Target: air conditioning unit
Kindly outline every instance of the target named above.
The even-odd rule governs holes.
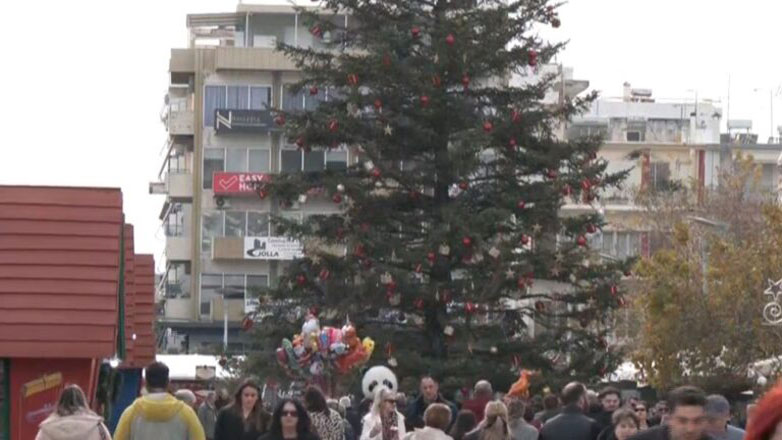
[[[222,210],[227,209],[231,207],[230,202],[230,200],[224,197],[219,196],[215,196],[214,199],[215,204],[217,208]]]

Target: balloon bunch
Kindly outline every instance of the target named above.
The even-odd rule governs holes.
[[[278,364],[291,376],[320,376],[328,369],[334,369],[339,374],[345,374],[354,368],[363,364],[369,359],[374,349],[375,342],[369,337],[360,340],[354,327],[349,322],[340,329],[333,327],[321,327],[317,318],[312,315],[307,315],[300,334],[294,336],[292,340],[287,338],[283,339],[281,346],[275,351]]]

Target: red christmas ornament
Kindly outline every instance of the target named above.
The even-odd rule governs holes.
[[[597,229],[595,225],[593,224],[588,224],[586,228],[586,229],[589,234],[593,234],[597,232]]]
[[[324,268],[320,271],[319,276],[319,278],[323,281],[324,281],[328,280],[330,276],[330,272],[328,269]]]
[[[441,87],[442,83],[441,77],[438,75],[434,75],[432,78],[432,80],[433,86],[438,88]]]
[[[382,108],[382,102],[380,99],[376,99],[374,102],[374,106],[376,110],[381,110]]]
[[[419,38],[420,36],[421,31],[419,27],[417,26],[413,26],[411,29],[411,33],[413,38]]]
[[[624,273],[625,278],[626,277],[630,277],[632,276],[632,272],[630,270],[626,270]]]
[[[419,298],[414,301],[414,305],[417,309],[422,310],[424,307],[425,303],[424,303],[423,299]]]
[[[342,201],[342,196],[339,194],[334,194],[332,198],[332,201],[337,204],[341,203]]]
[[[520,210],[524,210],[526,206],[526,204],[524,200],[519,200],[517,203],[517,209]]]
[[[521,244],[526,246],[527,245],[530,243],[530,238],[528,235],[524,234],[522,234],[520,238],[520,242]]]
[[[311,86],[309,90],[309,94],[313,96],[318,94],[318,87],[316,86]]]
[[[246,316],[242,319],[241,324],[241,329],[246,332],[252,329],[254,323],[251,317],[250,316]]]
[[[592,185],[589,179],[583,179],[581,183],[582,189],[586,191],[590,190],[590,189]]]
[[[577,245],[583,247],[585,247],[587,244],[587,239],[583,235],[579,235],[577,239]]]
[[[304,286],[306,283],[307,279],[305,275],[301,274],[299,274],[296,279],[297,284],[300,286]]]
[[[284,125],[286,121],[284,115],[277,115],[274,120],[275,124],[279,126],[283,126]]]
[[[427,258],[430,263],[434,263],[436,259],[436,255],[434,252],[430,252],[427,254]]]
[[[392,280],[386,286],[387,290],[392,292],[397,289],[397,284],[396,282]]]
[[[358,78],[357,74],[349,74],[347,77],[348,83],[355,86],[356,85],[358,84]]]
[[[485,121],[483,124],[483,129],[486,133],[490,133],[493,129],[493,124],[490,122],[492,121]]]
[[[516,124],[520,122],[522,117],[520,112],[515,109],[514,108],[511,112],[511,118],[513,123]]]
[[[472,245],[472,241],[470,237],[464,237],[462,240],[462,242],[465,247],[469,247]]]
[[[547,177],[551,179],[556,179],[558,175],[557,171],[553,169],[549,169],[547,172]]]
[[[226,357],[225,356],[221,356],[221,357],[218,362],[218,363],[221,367],[225,367],[227,365],[227,361],[228,361]]]
[[[561,26],[561,22],[559,18],[557,17],[556,17],[552,19],[551,22],[552,27],[557,28],[558,28]]]
[[[430,100],[430,98],[426,95],[424,95],[420,97],[420,103],[423,108],[428,107]]]
[[[528,64],[533,67],[537,65],[538,61],[538,54],[536,50],[532,49],[531,48],[528,52]]]
[[[364,245],[360,244],[356,245],[356,246],[354,250],[354,254],[358,257],[361,258],[365,256],[365,249]]]
[[[338,131],[339,125],[338,121],[334,120],[331,120],[328,127],[329,129],[329,131],[333,133]]]
[[[522,277],[519,277],[517,280],[517,285],[519,289],[524,289],[527,287],[526,278]]]
[[[517,142],[515,137],[511,137],[508,143],[509,148],[511,149],[515,149],[517,145]]]
[[[458,186],[462,191],[466,191],[469,187],[469,183],[466,181],[461,181]]]
[[[309,30],[311,34],[319,38],[321,38],[323,33],[321,28],[318,24],[311,26]]]
[[[467,89],[469,87],[470,81],[470,77],[466,74],[465,73],[462,77],[461,81],[464,88],[465,89]]]
[[[420,263],[416,265],[415,270],[416,273],[421,273],[423,269],[422,263],[421,265]]]
[[[305,145],[305,141],[303,137],[301,136],[296,139],[295,143],[298,148],[303,148]]]
[[[618,293],[618,287],[616,285],[612,285],[614,286],[611,286],[610,291],[612,296],[616,296]]]
[[[372,173],[373,178],[378,179],[381,177],[381,172],[379,168],[375,167],[376,168],[373,168],[371,173]]]
[[[467,302],[466,304],[465,302],[465,311],[470,314],[471,314],[475,312],[477,308],[475,304],[471,302]]]
[[[449,46],[453,46],[455,42],[455,38],[453,34],[448,34],[445,40],[446,42]]]
[[[569,186],[571,185],[566,184],[563,188],[562,192],[563,196],[568,197],[572,194],[572,188]]]

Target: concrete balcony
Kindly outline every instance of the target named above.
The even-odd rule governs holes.
[[[193,195],[193,177],[191,173],[168,173],[165,178],[166,188],[166,194],[173,199],[192,199]]]
[[[171,111],[168,116],[167,123],[167,129],[170,135],[194,135],[194,111],[187,109],[183,110]]]
[[[187,236],[170,236],[166,238],[166,246],[165,250],[167,261],[191,261],[191,238]]]
[[[193,307],[191,298],[168,298],[165,303],[165,320],[193,320]]]
[[[298,70],[293,62],[282,53],[270,48],[218,47],[216,50],[215,66],[217,70],[270,70],[291,71]]]
[[[212,321],[222,321],[224,318],[224,310],[227,310],[228,314],[228,321],[241,321],[245,315],[244,304],[244,299],[230,299],[224,300],[222,297],[212,298]]]

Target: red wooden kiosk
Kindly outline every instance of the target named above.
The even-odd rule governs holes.
[[[11,440],[33,440],[37,431],[37,425],[50,413],[63,386],[74,382],[82,387],[90,400],[95,397],[99,367],[105,360],[126,355],[126,348],[136,349],[140,333],[146,336],[151,333],[152,319],[145,315],[148,332],[138,320],[136,310],[145,309],[136,303],[135,269],[137,258],[133,251],[133,229],[125,224],[120,189],[0,186],[0,366],[0,438],[4,434]],[[132,291],[131,301],[126,301],[125,290]]]

